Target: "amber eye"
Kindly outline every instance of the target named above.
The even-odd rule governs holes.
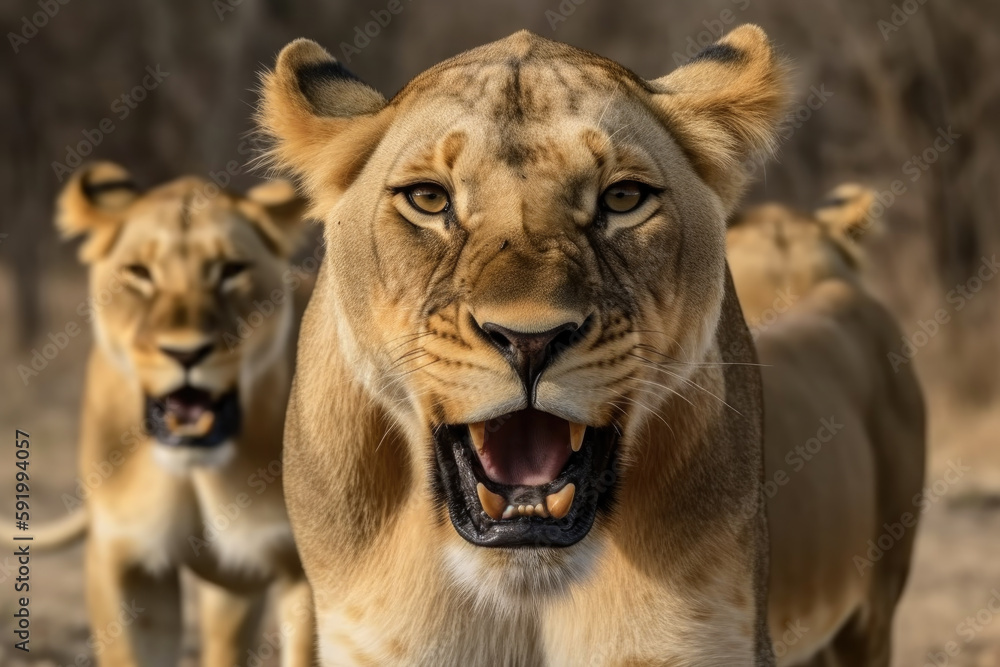
[[[233,261],[228,261],[223,263],[220,272],[220,282],[224,282],[241,274],[249,269],[251,265],[249,262]]]
[[[627,213],[637,208],[644,200],[648,192],[648,188],[640,183],[633,181],[622,181],[612,185],[605,190],[601,198],[602,204],[606,210],[616,213]]]
[[[438,185],[430,183],[426,183],[413,186],[405,190],[406,196],[413,207],[425,213],[432,214],[438,214],[447,210],[449,206],[449,197],[447,191],[442,187]]]
[[[125,266],[123,269],[133,277],[145,281],[151,281],[152,279],[151,273],[147,267],[141,264],[131,264]]]

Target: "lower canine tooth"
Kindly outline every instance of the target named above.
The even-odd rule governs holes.
[[[477,484],[477,493],[484,511],[492,518],[496,521],[507,515],[504,511],[505,499],[501,496],[492,492],[481,482]]]
[[[517,512],[516,508],[509,504],[502,514],[502,519],[507,519],[513,517]]]
[[[485,440],[485,422],[478,422],[476,423],[470,423],[468,426],[472,441],[476,449],[481,452],[484,446]]]
[[[546,504],[548,511],[554,519],[561,519],[567,515],[571,507],[575,493],[575,485],[569,482],[563,489],[546,497]]]
[[[206,411],[201,414],[195,425],[196,434],[199,436],[204,436],[210,431],[214,423],[215,417],[213,412]]]
[[[584,437],[587,427],[585,424],[581,424],[570,422],[570,442],[573,452],[578,452],[582,446]]]

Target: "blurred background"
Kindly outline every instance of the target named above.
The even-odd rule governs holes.
[[[353,2],[270,0],[149,0],[121,1],[33,0],[0,4],[0,24],[5,38],[0,75],[0,208],[0,300],[3,316],[0,345],[3,426],[30,431],[34,448],[34,521],[60,516],[76,487],[75,454],[80,394],[90,331],[45,352],[73,322],[84,328],[85,276],[72,245],[59,242],[52,224],[52,202],[68,174],[86,159],[111,159],[131,169],[139,185],[150,186],[182,174],[196,174],[241,190],[259,180],[247,165],[257,75],[289,40],[303,35],[316,40],[361,77],[390,96],[415,74],[447,57],[521,28],[602,53],[648,78],[661,76],[738,23],[758,22],[796,66],[795,97],[776,160],[760,167],[746,202],[778,201],[809,211],[837,184],[851,179],[878,189],[887,233],[865,240],[871,259],[867,279],[901,324],[900,358],[917,369],[930,404],[930,462],[926,480],[934,498],[923,515],[911,578],[897,618],[895,665],[1000,666],[1000,619],[988,607],[1000,599],[1000,322],[996,257],[1000,247],[1000,4],[994,0],[817,0],[680,0],[657,2],[586,0],[364,0]],[[0,650],[0,664],[68,665],[87,653],[81,552],[78,548],[33,561],[31,660],[10,655],[8,640]],[[12,559],[0,557],[0,586],[11,586]],[[958,465],[963,472],[955,484],[942,482],[944,472]],[[9,619],[10,594],[0,601],[0,618]],[[3,475],[2,498],[12,498],[11,481]]]

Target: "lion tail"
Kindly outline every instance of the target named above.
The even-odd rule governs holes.
[[[34,550],[41,552],[58,550],[75,544],[85,538],[88,528],[89,516],[86,510],[81,508],[58,520],[41,526],[30,534],[31,540],[10,540],[14,544],[21,545],[30,544]]]

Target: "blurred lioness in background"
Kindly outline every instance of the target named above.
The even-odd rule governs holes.
[[[765,486],[771,547],[769,623],[779,665],[854,666],[889,666],[893,615],[908,574],[918,518],[925,457],[925,417],[921,389],[908,365],[894,372],[886,357],[901,334],[891,315],[860,285],[859,271],[863,258],[859,237],[878,231],[880,222],[869,215],[872,191],[849,183],[838,188],[812,216],[774,204],[752,208],[733,220],[727,234],[728,257],[745,318],[755,332],[764,388],[765,434]]]
[[[202,665],[227,667],[242,664],[261,641],[259,623],[268,589],[275,587],[285,667],[312,665],[313,624],[310,592],[299,561],[282,498],[281,445],[285,406],[291,381],[298,316],[306,285],[287,260],[301,233],[302,202],[288,183],[271,182],[242,195],[219,190],[205,180],[189,176],[141,193],[124,168],[105,162],[81,168],[66,185],[57,202],[57,225],[65,236],[85,236],[80,258],[88,266],[95,341],[88,363],[81,424],[80,477],[99,469],[106,478],[89,493],[84,509],[35,536],[38,547],[54,547],[86,535],[87,599],[96,656],[100,664],[115,667],[179,664],[182,642],[180,568],[188,568],[199,577]],[[116,622],[123,604],[142,610],[132,624]]]

